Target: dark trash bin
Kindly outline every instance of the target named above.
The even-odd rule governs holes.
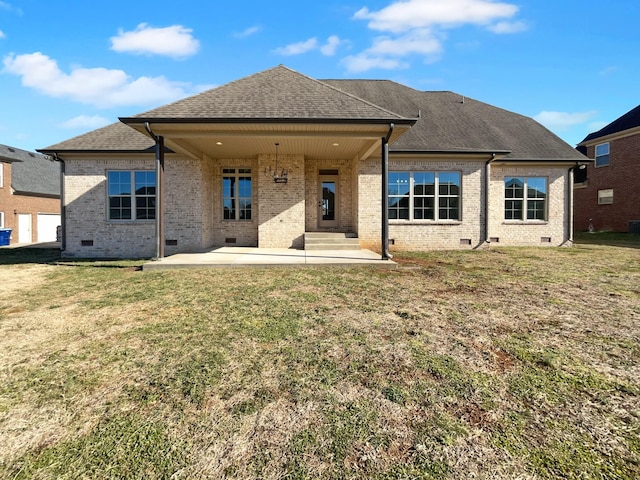
[[[10,239],[12,230],[10,229],[0,229],[0,246],[6,246],[10,245]]]

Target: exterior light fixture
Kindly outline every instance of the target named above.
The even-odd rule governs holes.
[[[264,173],[272,178],[275,183],[287,183],[288,179],[288,172],[285,168],[279,169],[278,166],[278,151],[279,143],[275,143],[275,167],[272,168],[270,165],[268,169],[265,169]]]

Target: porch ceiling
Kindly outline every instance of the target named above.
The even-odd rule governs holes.
[[[275,143],[279,143],[278,153],[282,155],[291,154],[301,154],[310,159],[352,159],[357,157],[363,159],[379,153],[380,139],[388,134],[389,124],[318,124],[310,123],[298,124],[268,123],[255,124],[247,123],[217,124],[163,123],[150,124],[153,134],[164,137],[166,146],[175,151],[200,159],[205,155],[214,158],[253,158],[260,154],[275,154]],[[396,125],[389,143],[391,143],[411,127],[408,125]],[[132,128],[148,135],[144,124],[132,124]]]

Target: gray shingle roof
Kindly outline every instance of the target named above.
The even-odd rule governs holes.
[[[533,119],[468,98],[452,92],[423,92],[391,81],[381,80],[315,80],[283,66],[279,66],[123,120],[127,123],[138,123],[150,120],[197,122],[202,121],[337,121],[344,120],[359,121],[412,122],[420,113],[420,118],[410,130],[391,146],[391,151],[512,152],[505,158],[517,160],[587,160],[582,155]],[[125,151],[143,151],[153,148],[154,141],[122,123],[116,123],[40,150],[44,152],[62,152],[66,150]]]
[[[0,145],[0,161],[7,161],[12,163],[11,186],[16,193],[59,197],[61,192],[60,175],[60,164],[49,157],[35,153],[4,145]]]
[[[338,119],[361,120],[373,119],[400,120],[402,117],[381,107],[280,65],[276,67],[232,82],[224,85],[135,116],[132,118],[209,119],[294,119],[298,120],[311,119],[317,120],[322,119],[334,120]]]
[[[60,153],[66,151],[144,151],[154,148],[155,142],[150,138],[134,130],[121,122],[115,123],[61,142],[42,149],[37,150],[46,153]]]
[[[533,119],[468,98],[453,92],[423,92],[391,81],[381,80],[322,80],[324,82],[397,112],[402,115],[418,116],[420,111],[420,119],[409,131],[390,147],[390,151],[510,151],[505,159],[524,160],[587,160],[580,153]]]
[[[617,133],[634,128],[639,127],[640,125],[640,105],[639,105],[596,132],[589,134],[580,144],[609,135]]]

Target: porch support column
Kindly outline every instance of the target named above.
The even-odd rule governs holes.
[[[382,150],[381,154],[382,158],[382,213],[381,237],[382,251],[382,260],[389,260],[393,257],[389,252],[389,225],[388,202],[388,188],[389,166],[389,153],[388,142],[394,128],[394,124],[390,123],[387,137],[382,137]]]
[[[165,158],[164,137],[155,135],[151,128],[149,122],[145,122],[145,128],[149,134],[156,142],[155,149],[156,183],[156,213],[155,217],[156,235],[156,250],[155,259],[159,259],[164,258],[164,247],[165,243],[164,228],[164,163]]]
[[[164,233],[164,166],[165,162],[164,153],[164,137],[159,135],[156,139],[156,258],[160,259],[164,257],[165,234]]]

